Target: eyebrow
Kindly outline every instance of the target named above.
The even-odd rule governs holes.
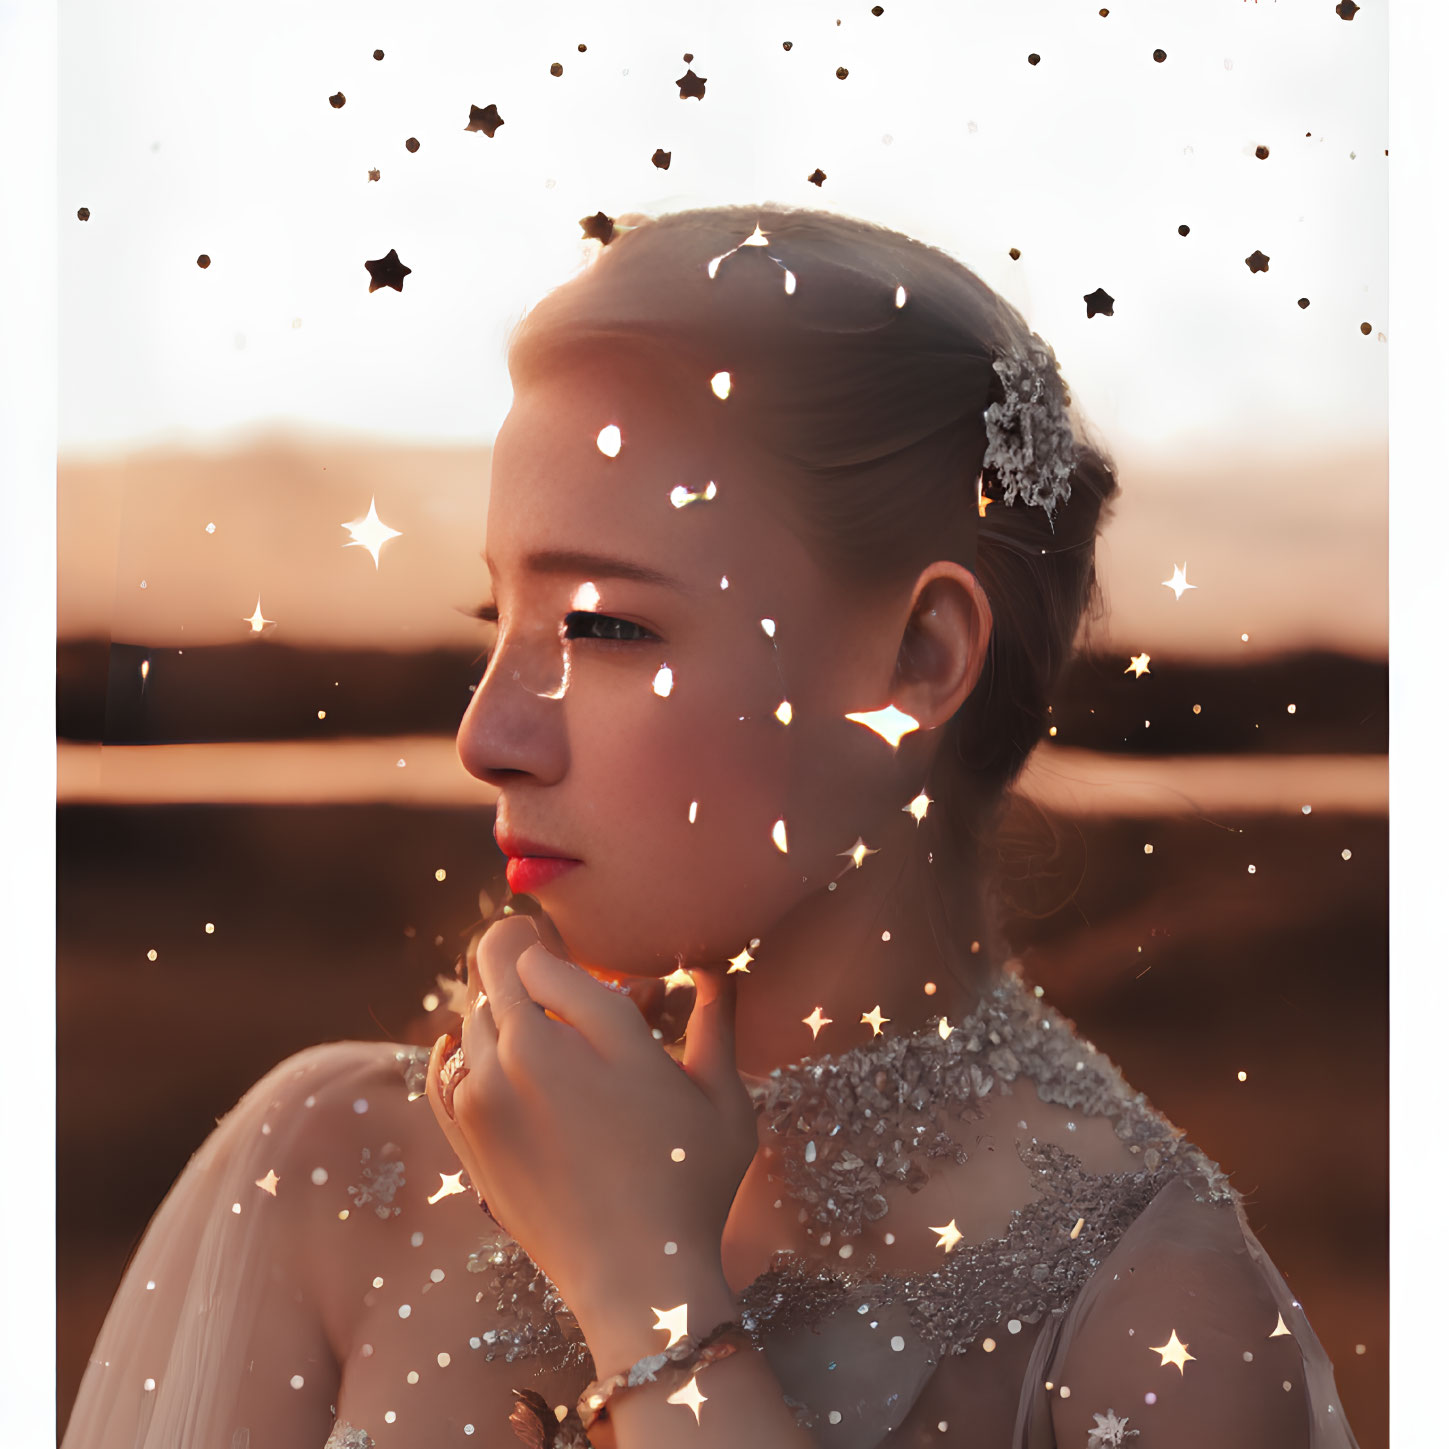
[[[569,549],[550,549],[535,552],[524,557],[524,567],[534,572],[552,574],[579,574],[589,577],[615,577],[666,587],[687,594],[694,592],[680,580],[645,565],[618,558]],[[479,554],[492,573],[496,568],[484,550]]]

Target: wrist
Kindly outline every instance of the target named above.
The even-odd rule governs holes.
[[[643,1357],[665,1351],[672,1335],[659,1322],[660,1315],[687,1304],[685,1315],[671,1323],[691,1336],[702,1337],[722,1322],[738,1318],[739,1309],[717,1256],[699,1254],[692,1257],[680,1252],[647,1273],[640,1272],[599,1285],[575,1312],[599,1376],[623,1371]]]

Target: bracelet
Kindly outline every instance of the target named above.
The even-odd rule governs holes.
[[[667,1350],[643,1357],[627,1371],[590,1383],[577,1402],[576,1408],[585,1433],[597,1419],[607,1414],[609,1401],[619,1392],[656,1380],[662,1370],[668,1370],[664,1382],[670,1388],[690,1378],[705,1366],[729,1356],[742,1347],[755,1345],[753,1336],[737,1322],[730,1320],[717,1325],[709,1334],[700,1339],[686,1337]]]

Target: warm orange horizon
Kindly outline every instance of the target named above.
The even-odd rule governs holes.
[[[457,611],[487,593],[483,563],[490,447],[397,443],[276,431],[213,448],[154,448],[109,459],[59,458],[57,466],[58,637],[98,637],[160,647],[238,643],[254,636],[246,622],[259,599],[277,642],[406,651],[473,644],[479,627]],[[1123,495],[1098,544],[1098,569],[1107,611],[1088,639],[1094,649],[1243,662],[1310,647],[1384,659],[1388,652],[1388,442],[1371,440],[1321,455],[1159,453],[1115,447]],[[374,497],[378,516],[401,534],[383,545],[378,567],[342,525],[365,516]],[[1178,599],[1164,583],[1182,563],[1192,587]]]

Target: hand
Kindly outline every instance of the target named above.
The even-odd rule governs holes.
[[[654,1038],[634,1002],[548,949],[544,936],[563,949],[552,923],[521,915],[505,918],[486,930],[469,965],[470,996],[461,1035],[467,1073],[455,1081],[450,1118],[440,1088],[439,1073],[457,1039],[439,1038],[429,1062],[427,1093],[434,1115],[476,1190],[504,1229],[527,1251],[579,1316],[637,1287],[642,1273],[658,1284],[671,1262],[719,1265],[722,1234],[735,1195],[758,1145],[755,1111],[734,1063],[734,985],[725,971],[694,972],[697,997],[687,1028],[683,1063],[676,1062]],[[677,1256],[664,1255],[665,1242],[677,1243]]]

